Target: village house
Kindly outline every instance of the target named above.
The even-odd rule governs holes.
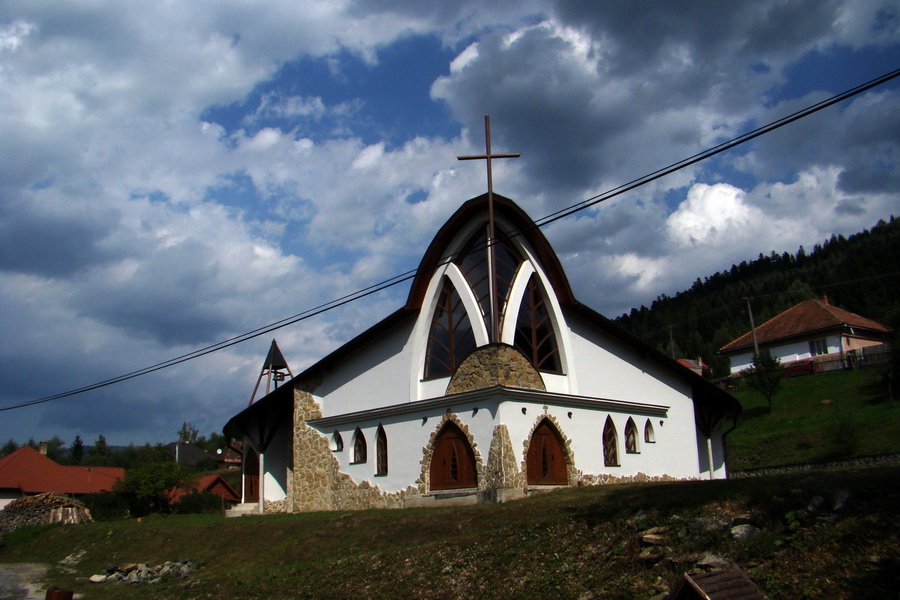
[[[243,510],[251,512],[324,510],[416,506],[447,502],[501,501],[551,487],[631,481],[727,477],[725,438],[741,408],[733,397],[577,301],[555,253],[535,223],[510,199],[487,194],[465,202],[440,229],[424,255],[403,307],[231,418],[223,433],[243,442]]]
[[[110,491],[115,483],[125,475],[125,469],[117,467],[68,466],[60,465],[42,453],[27,446],[18,449],[0,460],[0,510],[14,500],[27,496],[50,492],[77,497],[82,495]]]
[[[810,372],[816,371],[816,365],[826,362],[837,362],[843,366],[852,366],[847,361],[861,357],[867,352],[882,347],[888,341],[891,329],[877,322],[831,305],[826,297],[821,300],[812,299],[801,302],[755,328],[756,344],[760,353],[766,352],[789,368],[796,364],[809,367]],[[729,358],[733,376],[753,365],[754,349],[754,332],[750,331],[721,348],[719,352]]]

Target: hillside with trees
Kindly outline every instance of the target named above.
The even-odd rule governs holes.
[[[716,354],[719,348],[750,330],[747,303],[749,297],[754,320],[757,326],[803,300],[826,296],[830,304],[875,320],[896,330],[900,327],[900,220],[892,216],[889,222],[881,221],[871,229],[847,237],[835,235],[808,251],[801,246],[795,254],[760,254],[756,260],[735,265],[729,270],[696,280],[692,287],[671,297],[662,294],[649,307],[643,306],[615,319],[616,323],[675,358],[700,358],[712,368],[713,377],[728,376],[728,360]]]

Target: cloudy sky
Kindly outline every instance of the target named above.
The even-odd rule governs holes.
[[[391,0],[129,2],[56,0],[5,0],[0,9],[0,408],[53,395],[146,367],[270,323],[415,267],[433,234],[463,201],[486,190],[483,164],[456,161],[456,156],[484,151],[483,115],[491,114],[494,152],[521,152],[522,158],[495,163],[495,190],[517,201],[535,220],[900,67],[900,17],[895,0],[609,3],[541,0],[424,2]],[[556,223],[546,229],[580,300],[611,317],[688,287],[693,281],[769,250],[794,252],[837,233],[852,234],[900,212],[900,83],[899,78],[735,150]],[[0,440],[105,435],[112,444],[170,441],[185,420],[209,433],[246,405],[271,339],[276,337],[295,373],[400,306],[409,288],[403,284],[376,296],[174,368],[40,406],[0,412]]]

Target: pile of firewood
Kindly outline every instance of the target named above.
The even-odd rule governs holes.
[[[27,496],[9,503],[0,513],[0,533],[12,531],[21,527],[29,525],[39,525],[53,523],[76,524],[90,522],[91,518],[89,510],[80,502],[74,499],[48,492],[34,496]]]

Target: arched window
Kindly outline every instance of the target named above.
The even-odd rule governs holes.
[[[361,429],[357,428],[354,434],[354,455],[353,464],[367,463],[367,446],[365,437]]]
[[[651,419],[647,419],[644,428],[644,439],[645,443],[655,443],[655,434],[653,426],[650,420]]]
[[[626,453],[633,454],[638,453],[638,444],[637,440],[638,434],[636,426],[632,418],[629,417],[625,427],[625,447]]]
[[[383,428],[380,424],[376,433],[376,475],[387,475],[388,471],[388,452],[387,437]]]
[[[475,339],[469,318],[458,292],[449,279],[445,277],[435,310],[430,329],[425,362],[425,377],[428,378],[452,375],[463,359],[475,346]]]
[[[603,431],[602,439],[603,443],[603,454],[605,466],[619,466],[617,447],[617,433],[612,419],[608,415]]]
[[[490,330],[490,286],[488,260],[490,249],[488,245],[488,228],[486,224],[476,232],[469,240],[454,262],[459,267],[477,298],[487,329]],[[497,308],[499,315],[503,314],[509,290],[522,259],[512,244],[499,229],[495,228],[497,239],[494,245],[497,286]]]
[[[527,357],[538,370],[553,373],[561,373],[561,362],[555,333],[548,308],[536,276],[532,275],[529,280],[520,306],[517,320],[514,345]]]
[[[335,431],[332,436],[331,450],[335,452],[339,452],[343,451],[344,447],[344,443],[341,434],[337,431]]]

